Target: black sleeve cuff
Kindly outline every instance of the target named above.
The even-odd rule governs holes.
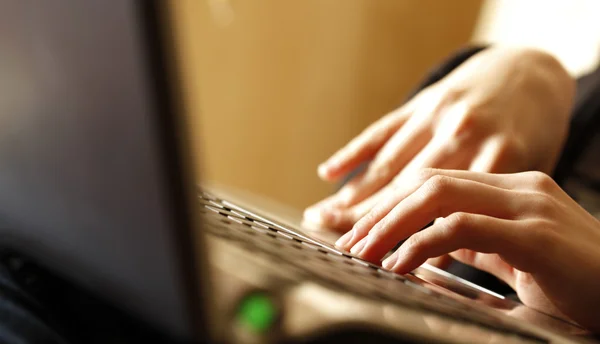
[[[593,72],[577,80],[577,92],[573,109],[568,136],[563,148],[562,152],[554,172],[553,177],[558,184],[561,186],[572,173],[574,168],[594,137],[600,129],[600,67]]]
[[[407,100],[410,99],[423,89],[435,83],[443,78],[471,57],[480,52],[488,48],[488,46],[482,45],[475,45],[473,46],[469,46],[462,48],[454,53],[440,64],[436,66],[426,74],[425,78],[409,93]]]

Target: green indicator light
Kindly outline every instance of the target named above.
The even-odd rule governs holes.
[[[277,312],[275,306],[269,297],[261,294],[252,294],[243,299],[238,310],[238,319],[252,331],[256,333],[262,333],[269,329],[275,321]]]

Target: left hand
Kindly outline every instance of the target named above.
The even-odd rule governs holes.
[[[415,182],[408,182],[359,221],[352,230],[338,240],[336,245],[372,262],[378,262],[399,242],[406,239],[399,249],[383,262],[383,266],[398,273],[410,272],[428,259],[448,254],[457,260],[493,274],[511,286],[526,305],[550,314],[569,317],[592,331],[600,332],[600,255],[600,222],[576,203],[548,176],[540,172],[529,172],[513,174],[494,174],[465,171],[426,169]],[[419,231],[435,218],[442,218],[426,229]]]
[[[534,170],[550,173],[561,150],[567,127],[574,90],[574,82],[558,61],[548,54],[536,50],[493,47],[472,57],[439,82],[423,90],[405,105],[378,120],[319,167],[319,176],[326,181],[337,181],[362,163],[371,161],[363,174],[354,178],[335,194],[308,208],[305,213],[306,223],[345,232],[377,203],[388,196],[393,189],[420,168],[427,167],[450,169],[465,169],[483,172],[506,173]]]

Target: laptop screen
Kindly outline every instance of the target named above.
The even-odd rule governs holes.
[[[14,248],[42,263],[48,268],[130,310],[170,333],[185,336],[190,332],[190,305],[183,291],[186,287],[176,230],[189,230],[174,211],[172,185],[167,163],[163,122],[159,122],[159,112],[148,53],[146,25],[137,1],[80,1],[60,0],[48,2],[21,0],[0,3],[0,246]]]

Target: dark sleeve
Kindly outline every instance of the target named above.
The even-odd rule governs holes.
[[[554,178],[561,186],[573,172],[575,166],[584,153],[594,137],[600,130],[600,67],[593,72],[577,80],[577,91],[568,136],[554,173]]]
[[[485,45],[470,45],[460,49],[430,70],[416,87],[408,95],[407,99],[414,97],[418,92],[442,79],[451,72],[471,57],[489,47]]]

